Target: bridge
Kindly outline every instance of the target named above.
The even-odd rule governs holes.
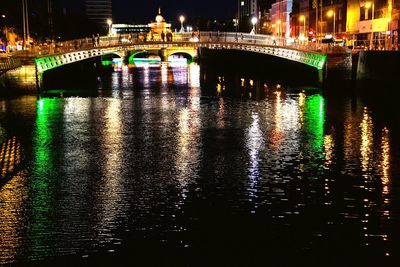
[[[0,74],[4,73],[10,70],[15,69],[21,66],[21,62],[20,61],[15,59],[12,57],[3,57],[5,58],[0,58]]]
[[[174,33],[172,40],[164,41],[158,36],[153,36],[151,40],[146,39],[146,36],[140,35],[120,35],[116,37],[103,36],[98,40],[90,38],[74,40],[60,43],[56,46],[52,45],[38,51],[40,54],[35,60],[37,86],[41,89],[43,80],[43,73],[54,68],[88,59],[112,54],[116,54],[122,58],[128,57],[141,51],[158,51],[158,55],[164,60],[169,56],[178,53],[184,53],[189,55],[193,58],[198,57],[198,48],[217,49],[226,49],[251,52],[273,56],[296,62],[310,66],[314,68],[318,71],[318,80],[322,83],[324,79],[327,62],[327,51],[319,49],[312,43],[303,43],[288,44],[284,38],[275,38],[270,35],[255,35],[242,33],[228,32],[201,32],[196,34],[190,33]]]

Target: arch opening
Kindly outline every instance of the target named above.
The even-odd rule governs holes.
[[[128,59],[128,64],[133,65],[137,65],[148,64],[157,63],[161,62],[161,57],[157,54],[151,51],[144,50],[142,51],[138,51],[130,55]]]
[[[185,52],[176,52],[171,54],[170,54],[167,59],[168,62],[176,64],[188,64],[192,62],[193,62],[194,58],[189,53]]]
[[[112,67],[121,66],[123,60],[120,55],[113,53],[109,53],[111,54],[108,54],[101,56],[101,65],[104,67]]]

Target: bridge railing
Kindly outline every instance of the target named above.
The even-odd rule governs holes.
[[[0,72],[2,72],[17,68],[21,66],[21,62],[18,60],[12,57],[1,57],[0,60]]]
[[[264,35],[233,32],[185,32],[183,33],[173,33],[172,39],[163,38],[165,42],[202,42],[225,43],[240,43],[250,45],[263,45],[285,47],[298,50],[302,50],[320,53],[347,52],[345,48],[335,46],[335,47],[325,44],[318,44],[306,41],[293,41],[284,37],[277,37],[270,35]],[[98,47],[105,47],[121,45],[138,44],[156,42],[164,42],[159,34],[154,34],[136,33],[134,34],[123,34],[115,36],[109,36],[91,37],[67,41],[53,43],[38,47],[33,47],[31,52],[37,54],[38,56],[59,53],[65,53],[80,50],[90,49]]]

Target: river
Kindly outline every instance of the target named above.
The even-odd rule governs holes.
[[[95,89],[79,88],[73,91],[55,90],[38,98],[33,89],[25,94],[0,99],[1,186],[0,191],[0,264],[38,265],[155,266],[324,266],[382,266],[397,261],[399,250],[399,142],[398,117],[381,104],[357,94],[331,95],[315,88],[298,87],[266,81],[259,77],[247,77],[215,70],[205,73],[198,64],[172,66],[163,64],[133,68],[123,67],[99,77]],[[34,78],[23,79],[34,83]]]

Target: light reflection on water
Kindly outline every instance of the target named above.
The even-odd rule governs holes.
[[[0,258],[0,264],[74,254],[91,257],[97,250],[114,252],[126,260],[141,254],[122,252],[140,247],[151,248],[163,246],[170,250],[190,249],[193,254],[219,249],[220,255],[233,254],[232,259],[242,260],[239,252],[265,251],[274,261],[284,254],[298,255],[300,260],[316,256],[323,258],[331,253],[343,253],[347,257],[359,257],[367,252],[370,257],[392,257],[397,245],[392,221],[398,219],[395,189],[393,163],[396,159],[393,128],[374,122],[376,114],[360,100],[345,99],[340,105],[318,93],[289,90],[255,78],[229,77],[219,73],[199,74],[203,70],[197,65],[173,67],[161,63],[160,67],[148,66],[131,70],[124,68],[100,79],[99,97],[42,98],[19,101],[5,100],[0,102],[0,137],[4,144],[15,144],[15,149],[1,149],[1,159],[5,162],[4,156],[26,163],[22,171],[12,173],[0,191]],[[26,127],[15,127],[13,121],[20,118]],[[212,85],[203,82],[202,76],[215,80]],[[26,106],[37,106],[34,111]]]

